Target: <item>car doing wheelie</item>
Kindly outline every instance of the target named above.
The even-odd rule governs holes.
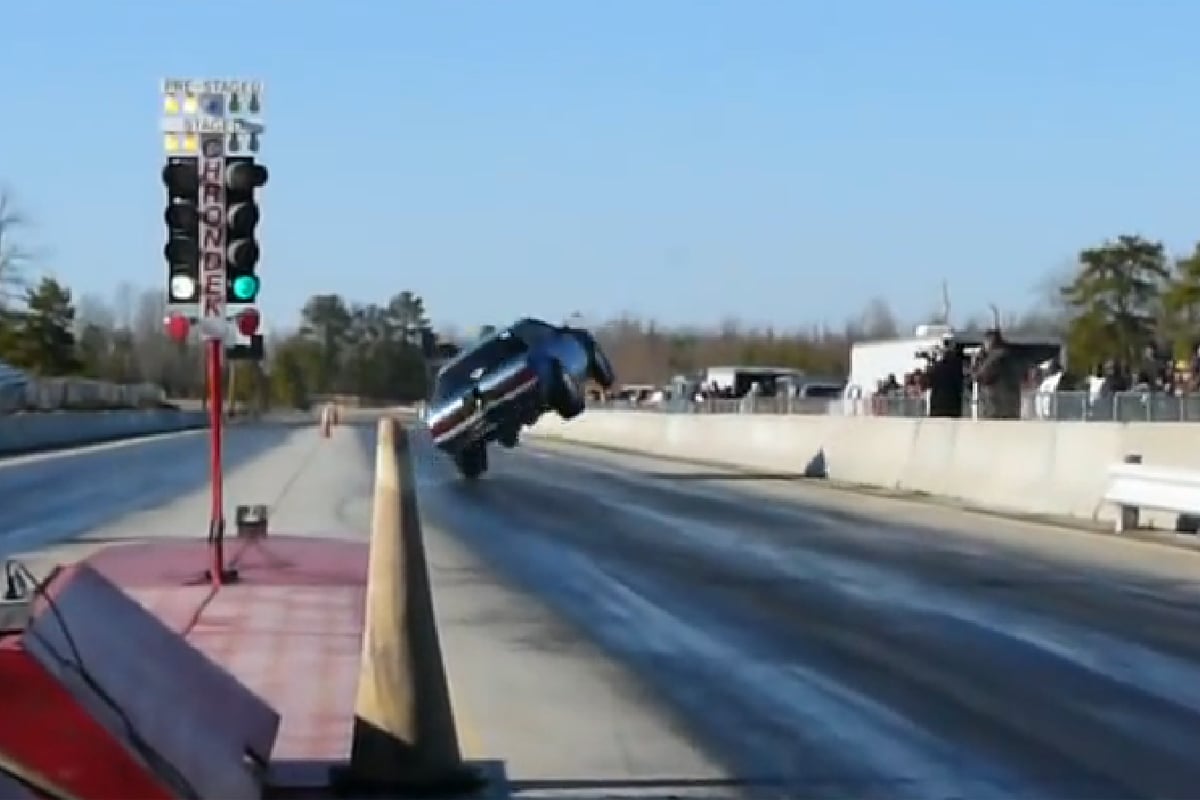
[[[522,428],[534,424],[545,412],[552,411],[569,421],[585,410],[585,385],[590,379],[607,390],[616,381],[611,363],[591,332],[575,327],[554,325],[526,317],[468,347],[437,373],[425,420],[435,445],[453,458],[462,476],[474,479],[488,468],[488,445],[495,442],[508,449],[517,446]]]

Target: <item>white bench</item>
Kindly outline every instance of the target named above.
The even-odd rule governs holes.
[[[1103,498],[1119,508],[1115,529],[1119,532],[1137,529],[1140,508],[1171,512],[1190,518],[1200,517],[1200,470],[1148,466],[1140,463],[1140,457],[1136,460],[1110,466],[1108,487]],[[1189,520],[1187,524],[1181,523],[1177,529],[1195,531],[1195,525]]]

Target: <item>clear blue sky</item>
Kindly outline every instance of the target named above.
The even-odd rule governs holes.
[[[941,276],[950,275],[957,310],[1025,306],[1041,277],[1068,262],[1079,247],[1125,231],[1145,233],[1183,251],[1200,237],[1200,3],[1117,0],[735,0],[375,1],[36,0],[5,4],[0,72],[7,78],[0,138],[0,175],[38,225],[29,235],[46,253],[46,264],[80,291],[107,291],[119,281],[163,285],[158,79],[162,77],[259,77],[267,83],[265,161],[273,172],[264,203],[263,301],[267,317],[281,323],[313,292],[336,291],[367,301],[407,288],[423,294],[435,319],[467,326],[522,314],[611,316],[624,310],[678,323],[731,317],[783,326],[845,318],[880,294],[908,319],[936,306]]]

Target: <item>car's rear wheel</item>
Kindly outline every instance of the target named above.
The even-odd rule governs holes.
[[[461,475],[468,480],[474,480],[481,476],[488,468],[487,449],[481,441],[467,447],[455,456],[456,465]]]

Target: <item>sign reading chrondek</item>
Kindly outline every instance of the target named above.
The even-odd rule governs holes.
[[[224,137],[218,134],[201,136],[199,162],[200,184],[200,320],[202,332],[209,338],[221,338],[224,334],[226,302],[226,255],[225,164]]]

